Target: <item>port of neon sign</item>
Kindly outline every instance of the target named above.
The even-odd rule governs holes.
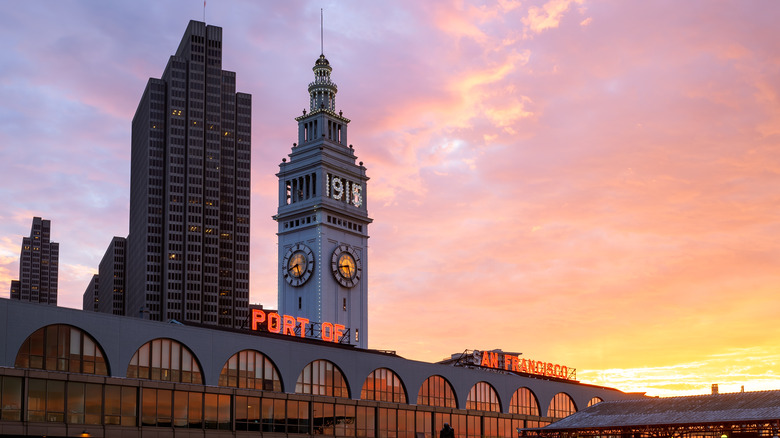
[[[475,356],[480,355],[474,358],[479,360],[480,366],[517,372],[521,372],[566,379],[570,380],[568,374],[569,370],[567,366],[546,362],[523,359],[516,355],[508,354],[492,351],[475,351]]]
[[[301,317],[295,317],[288,315],[280,315],[277,313],[267,313],[258,309],[251,309],[251,328],[254,332],[260,329],[261,324],[266,323],[267,330],[273,333],[305,338],[306,328],[310,323],[309,319]],[[325,341],[338,343],[347,328],[343,325],[324,322],[321,325],[321,334],[320,338]],[[295,330],[299,327],[299,335]]]

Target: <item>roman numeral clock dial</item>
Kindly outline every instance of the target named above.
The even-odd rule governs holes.
[[[334,251],[331,260],[331,268],[335,279],[344,287],[350,288],[356,285],[360,278],[362,271],[362,262],[357,252],[351,246],[344,244],[340,244]]]
[[[287,250],[282,262],[283,275],[286,281],[292,286],[297,287],[303,285],[310,277],[314,269],[314,259],[312,250],[304,244],[298,243]]]

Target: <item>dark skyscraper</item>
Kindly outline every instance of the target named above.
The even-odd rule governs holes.
[[[11,299],[55,305],[57,304],[58,276],[59,243],[50,242],[50,220],[45,220],[34,216],[30,236],[23,238],[20,259],[20,267],[19,280],[11,282]]]
[[[125,315],[125,305],[126,239],[121,237],[114,237],[108,247],[99,265],[99,278],[97,290],[98,303],[95,310],[104,313],[108,313],[116,315]]]
[[[99,275],[94,273],[83,295],[83,301],[82,310],[89,311],[98,311],[99,298]]]
[[[235,73],[222,70],[222,28],[191,20],[175,55],[171,56],[161,78],[149,78],[132,123],[130,222],[127,257],[126,314],[130,316],[142,315],[154,320],[175,320],[231,327],[244,326],[248,315],[249,278],[251,115],[251,95],[236,92]]]

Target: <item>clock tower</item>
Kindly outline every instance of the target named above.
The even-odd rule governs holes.
[[[332,68],[324,55],[320,55],[313,68],[315,80],[309,84],[309,110],[298,117],[298,142],[294,143],[288,159],[282,159],[279,174],[279,207],[275,219],[278,224],[278,313],[310,320],[305,336],[319,337],[322,330],[323,339],[334,335],[328,331],[339,325],[345,327],[341,341],[367,349],[367,311],[368,225],[373,221],[368,216],[366,203],[368,178],[362,162],[357,163],[353,147],[347,141],[347,126],[349,122],[335,106],[337,87],[330,79]]]

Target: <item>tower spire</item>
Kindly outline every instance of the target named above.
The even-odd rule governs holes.
[[[323,10],[321,7],[321,55],[325,56],[324,55],[324,25]]]

